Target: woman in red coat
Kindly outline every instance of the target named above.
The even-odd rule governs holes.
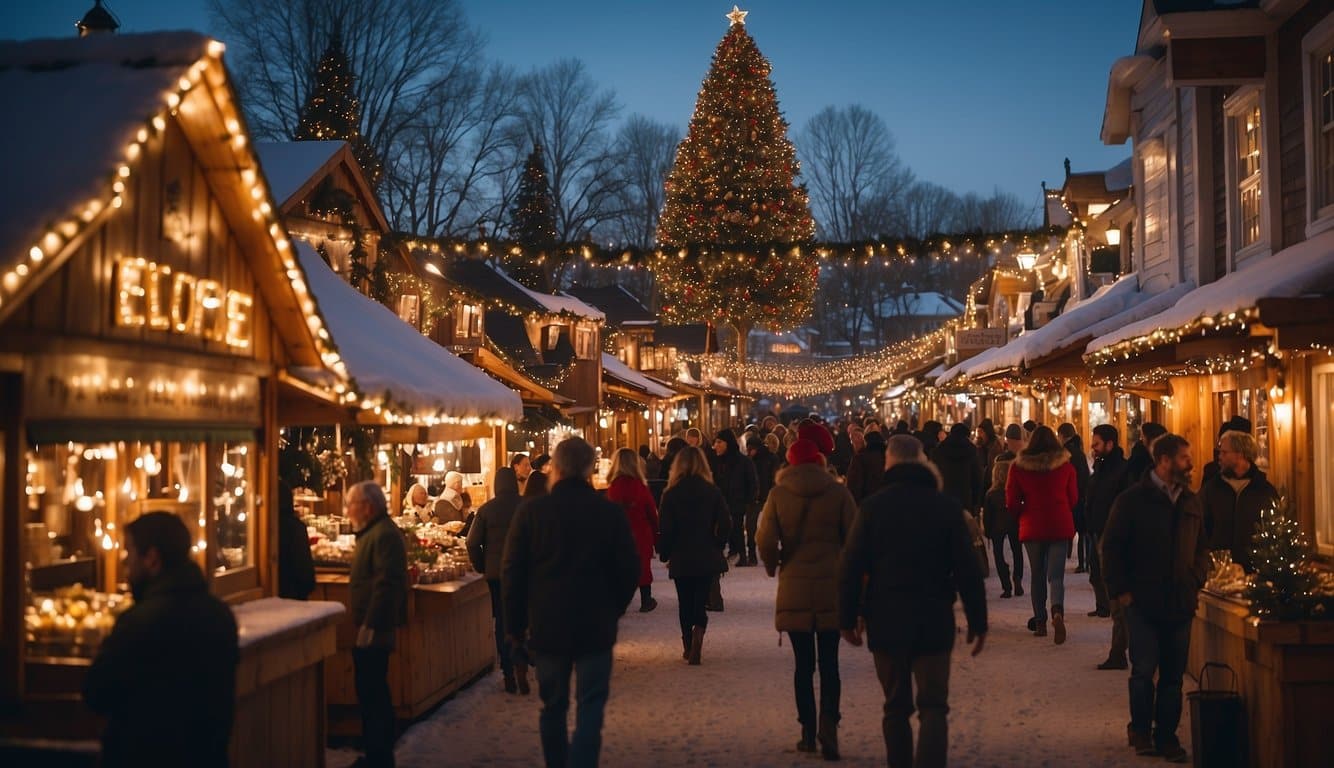
[[[1062,644],[1066,638],[1064,619],[1064,568],[1071,540],[1075,533],[1073,511],[1078,499],[1077,477],[1069,455],[1050,427],[1040,426],[1033,434],[1028,444],[1019,454],[1011,466],[1006,486],[1006,506],[1019,523],[1019,538],[1025,549],[1030,565],[1030,591],[1034,614],[1032,628],[1037,636],[1046,636],[1048,588],[1051,596],[1051,614],[1055,644]]]
[[[636,452],[628,448],[621,448],[614,455],[610,471],[611,480],[607,493],[608,499],[621,505],[625,510],[637,547],[641,570],[639,586],[641,602],[639,612],[649,612],[658,606],[651,593],[653,552],[659,531],[659,520],[656,506],[646,483],[642,461]]]

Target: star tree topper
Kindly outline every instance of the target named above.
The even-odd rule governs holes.
[[[729,19],[732,25],[745,24],[745,18],[749,12],[740,10],[738,6],[734,4],[733,10],[724,16]]]

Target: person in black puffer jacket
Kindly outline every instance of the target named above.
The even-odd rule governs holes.
[[[714,482],[722,492],[728,504],[731,516],[732,526],[729,542],[729,556],[736,555],[738,566],[756,565],[748,559],[748,547],[746,540],[745,518],[748,506],[756,501],[758,493],[758,481],[755,466],[749,457],[741,452],[734,432],[728,428],[719,432],[713,443],[714,456],[711,463]],[[749,548],[753,548],[754,544],[752,538]]]
[[[849,466],[846,482],[849,490],[858,504],[883,486],[886,443],[881,432],[868,432],[866,436],[866,447],[855,456]]]
[[[479,508],[467,537],[467,550],[474,569],[485,576],[490,593],[497,651],[504,681],[504,688],[507,693],[529,693],[526,665],[520,667],[520,674],[516,680],[510,644],[506,639],[501,581],[505,540],[514,514],[521,500],[516,471],[509,467],[501,467],[496,473],[494,485],[495,496]]]
[[[969,429],[965,424],[959,423],[952,426],[946,439],[929,453],[931,461],[940,472],[943,479],[943,492],[952,497],[968,512],[975,515],[980,506],[984,489],[978,450],[969,437]]]
[[[708,622],[706,604],[714,584],[727,567],[723,551],[731,526],[731,516],[721,492],[713,483],[707,460],[699,448],[687,447],[678,453],[668,487],[664,490],[660,510],[660,535],[657,547],[660,559],[668,565],[669,578],[673,580],[678,595],[678,615],[683,646],[683,657],[691,665],[701,664],[702,645]]]

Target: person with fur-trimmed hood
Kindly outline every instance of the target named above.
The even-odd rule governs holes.
[[[1036,428],[1028,444],[1017,456],[1010,469],[1006,487],[1006,506],[1019,522],[1019,537],[1025,548],[1030,567],[1030,592],[1034,613],[1033,631],[1039,638],[1047,635],[1047,598],[1050,589],[1051,613],[1055,644],[1063,644],[1066,638],[1064,602],[1064,567],[1075,532],[1073,512],[1079,498],[1076,472],[1070,461],[1070,455],[1051,428],[1044,425]]]

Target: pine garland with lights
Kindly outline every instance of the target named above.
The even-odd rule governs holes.
[[[510,216],[510,236],[524,250],[517,254],[507,254],[505,261],[506,271],[516,280],[532,290],[548,292],[555,287],[546,285],[547,279],[541,264],[553,256],[558,240],[553,202],[540,144],[535,145],[527,160]]]
[[[663,314],[673,321],[721,320],[735,325],[742,340],[750,328],[759,325],[777,330],[793,326],[810,314],[819,270],[813,254],[791,246],[811,243],[815,229],[805,188],[794,181],[800,169],[770,78],[771,67],[745,29],[743,12],[733,9],[730,27],[716,49],[709,73],[704,79],[690,124],[666,183],[666,197],[657,239],[667,247],[653,262],[661,293]]]
[[[293,138],[298,141],[313,140],[345,140],[351,145],[353,152],[372,186],[378,185],[382,169],[378,159],[360,132],[361,118],[359,102],[355,92],[355,78],[340,35],[336,31],[317,66],[314,85],[300,116],[300,121]]]
[[[1251,552],[1256,570],[1244,594],[1251,602],[1251,612],[1262,619],[1291,621],[1309,618],[1319,602],[1316,596],[1318,578],[1309,564],[1310,556],[1309,544],[1295,517],[1292,503],[1284,496],[1277,504],[1261,513]]]

